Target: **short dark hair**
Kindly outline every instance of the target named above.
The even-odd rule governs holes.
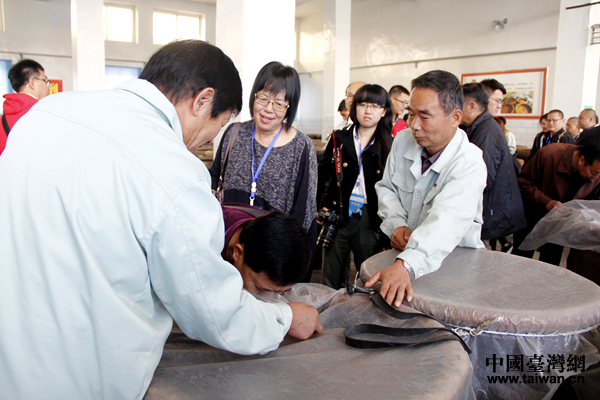
[[[263,90],[275,94],[279,93],[285,89],[285,99],[289,104],[286,114],[285,128],[290,130],[297,112],[301,91],[300,79],[296,70],[290,66],[284,66],[282,63],[273,61],[263,66],[257,75],[252,88],[249,101],[250,114],[253,115],[253,109],[256,92]]]
[[[142,71],[139,78],[144,79],[153,84],[174,104],[195,96],[203,90],[209,87],[215,89],[215,95],[212,108],[211,117],[215,118],[230,109],[235,116],[242,108],[242,88],[239,74],[231,59],[215,46],[199,40],[182,40],[169,43],[154,53]]]
[[[501,83],[497,80],[492,78],[493,79],[485,79],[481,81],[481,83],[484,87],[489,98],[492,94],[495,90],[500,90],[504,96],[507,92],[503,84]]]
[[[463,104],[463,94],[462,87],[457,77],[453,74],[449,72],[441,70],[432,70],[412,80],[411,85],[413,90],[416,88],[427,89],[431,89],[438,93],[440,106],[444,109],[446,116],[449,116],[453,110],[458,109],[462,110]]]
[[[549,116],[549,114],[554,113],[558,113],[560,115],[561,119],[564,119],[564,114],[561,110],[555,109],[552,110],[547,113],[547,116]]]
[[[360,124],[357,118],[357,114],[356,109],[358,104],[363,103],[374,103],[384,107],[386,111],[385,115],[379,120],[373,137],[375,140],[373,146],[377,147],[379,151],[379,161],[380,167],[383,171],[392,143],[392,126],[393,116],[391,100],[389,95],[385,89],[379,85],[371,84],[366,84],[357,90],[353,100],[350,112],[351,117],[358,127]]]
[[[539,122],[540,124],[543,120],[547,120],[548,118],[549,113],[546,113],[544,114],[540,117]]]
[[[39,71],[44,71],[44,68],[37,62],[33,60],[29,59],[24,59],[19,62],[11,67],[8,73],[8,78],[14,91],[18,93],[29,81],[33,77],[39,77]]]
[[[393,85],[389,90],[389,95],[392,96],[396,94],[404,93],[405,94],[410,95],[410,92],[404,86],[400,85]]]
[[[345,111],[347,110],[345,102],[345,99],[343,99],[340,103],[338,107],[338,112]]]
[[[596,160],[600,161],[600,127],[593,128],[589,128],[595,130],[594,134],[584,134],[580,135],[580,141],[579,139],[577,150],[579,150],[579,154],[585,158],[586,165],[592,165]]]
[[[256,273],[264,272],[271,281],[280,286],[285,286],[299,282],[307,273],[311,257],[310,245],[307,233],[301,224],[294,217],[277,210],[273,210],[268,213],[252,220],[243,227],[239,237],[239,243],[244,244],[244,263]]]
[[[483,84],[474,82],[475,83],[468,83],[463,85],[463,95],[465,104],[469,99],[474,100],[482,113],[488,107],[489,101],[489,97],[487,93]]]

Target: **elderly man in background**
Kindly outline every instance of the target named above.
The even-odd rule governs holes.
[[[363,85],[364,87],[365,83],[360,81],[359,81],[351,83],[347,86],[345,94],[345,98],[346,108],[347,110],[351,110],[352,103],[355,95],[359,88],[360,89]],[[347,120],[346,127],[347,127],[353,124],[351,117],[350,116]]]
[[[462,118],[463,97],[461,84],[452,73],[437,70],[429,72],[413,80],[408,109],[410,130],[401,131],[395,139],[385,167],[383,179],[376,186],[379,202],[379,214],[383,221],[380,229],[391,238],[392,247],[402,251],[393,265],[378,272],[364,285],[370,287],[381,280],[380,294],[391,304],[399,308],[405,296],[410,302],[413,292],[411,281],[437,270],[447,255],[457,246],[484,249],[481,239],[482,211],[482,196],[486,183],[487,173],[481,150],[469,141],[465,132],[458,128]]]
[[[220,49],[203,42],[191,40],[170,43],[153,55],[139,77],[109,91],[62,93],[36,105],[15,128],[15,134],[0,160],[0,347],[0,398],[5,399],[141,399],[150,384],[174,320],[187,336],[238,354],[264,353],[276,349],[287,333],[303,340],[322,331],[316,309],[300,303],[269,304],[258,301],[244,290],[240,272],[221,257],[225,236],[222,210],[211,192],[211,178],[205,166],[193,153],[196,148],[210,141],[242,106],[240,77],[233,63]]]
[[[580,133],[580,128],[579,124],[578,117],[570,117],[567,121],[565,130],[573,137],[576,142],[578,138]]]
[[[580,127],[584,131],[582,131],[577,139],[577,144],[585,137],[590,134],[594,134],[595,131],[597,135],[597,130],[593,130],[591,129],[598,126],[598,117],[596,113],[593,109],[584,109],[580,114],[578,118]]]
[[[2,127],[0,135],[0,155],[5,147],[7,138],[14,124],[40,100],[49,94],[49,81],[42,66],[36,61],[29,59],[24,59],[11,67],[8,74],[8,78],[15,93],[9,93],[4,95],[5,100],[3,104]]]
[[[598,125],[598,117],[594,109],[585,109],[580,112],[578,117],[579,125],[581,129],[585,130],[593,127]]]

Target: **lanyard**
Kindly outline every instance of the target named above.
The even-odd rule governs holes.
[[[278,133],[274,137],[271,142],[264,154],[258,167],[255,173],[254,168],[254,161],[255,157],[254,152],[255,124],[253,125],[252,136],[252,164],[251,168],[252,174],[252,181],[250,195],[250,205],[254,205],[254,202],[257,184],[256,183],[257,181],[263,166],[283,128],[283,123]]]
[[[356,184],[356,187],[359,187],[362,168],[362,154],[364,150],[365,152],[374,142],[375,138],[372,138],[371,140],[365,148],[363,151],[362,147],[362,146],[360,142],[360,138],[358,134],[358,129],[357,127],[356,133],[356,137],[358,142],[359,148],[359,152],[358,156],[359,162],[359,169],[358,176]]]
[[[550,144],[552,139],[551,134],[547,134],[549,135],[545,138],[543,138],[544,145],[546,145]]]

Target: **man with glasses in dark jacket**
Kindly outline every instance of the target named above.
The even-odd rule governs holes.
[[[500,127],[488,112],[488,96],[483,85],[479,83],[468,83],[463,86],[464,101],[462,119],[462,124],[470,141],[481,149],[483,153],[483,158],[487,168],[487,180],[483,195],[483,224],[481,238],[487,240],[502,239],[526,226],[525,216],[516,173],[505,137]],[[506,241],[502,248],[503,251],[510,251],[512,244]]]

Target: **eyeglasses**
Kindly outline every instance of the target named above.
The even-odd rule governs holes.
[[[255,94],[255,99],[257,103],[261,105],[266,106],[270,103],[274,104],[273,105],[273,110],[281,112],[286,111],[289,107],[289,105],[276,101],[272,101],[266,96],[262,94]]]
[[[401,103],[405,106],[408,106],[409,102],[408,100],[401,100],[392,96],[391,98],[394,100],[395,100]]]
[[[547,119],[547,123],[548,122],[556,123],[562,120],[562,118],[557,118],[559,119]]]
[[[385,107],[375,103],[367,103],[363,102],[357,104],[357,107],[364,108],[366,108],[365,109],[370,107],[374,110],[380,110],[385,108]]]
[[[489,97],[490,100],[494,100],[497,104],[501,104],[502,103],[502,99],[495,98],[491,97]]]
[[[38,80],[45,82],[48,87],[50,84],[50,80],[46,78],[38,78],[34,77],[33,79]]]

